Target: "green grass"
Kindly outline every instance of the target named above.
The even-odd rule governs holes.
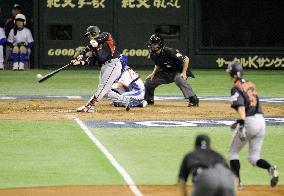
[[[139,128],[115,129],[91,129],[94,133],[124,167],[137,184],[156,185],[175,184],[177,180],[178,170],[183,156],[193,148],[193,143],[196,135],[202,133],[206,133],[210,135],[212,142],[212,147],[222,154],[226,159],[228,156],[228,149],[231,139],[231,133],[228,128],[218,128],[177,128],[171,129],[167,128],[137,129]],[[283,127],[267,127],[267,132],[262,152],[263,157],[273,163],[277,163],[280,170],[284,168],[284,158],[281,153],[284,151],[284,147],[282,144],[284,137]],[[241,173],[242,181],[246,184],[269,184],[269,179],[268,175],[265,170],[254,167],[249,164],[246,158],[247,154],[247,146],[242,150],[241,157]],[[281,185],[284,183],[280,181]]]
[[[29,121],[24,121],[0,120],[0,153],[1,157],[0,166],[0,188],[38,186],[65,185],[85,185],[102,184],[106,185],[125,184],[122,178],[111,164],[82,131],[80,127],[73,122],[61,122]]]
[[[45,74],[51,71],[49,70],[30,70],[22,72],[9,71],[5,70],[0,72],[0,96],[33,95],[92,95],[97,87],[99,74],[98,70],[66,70],[61,72],[57,75],[43,83],[39,84],[36,78],[37,73]],[[189,81],[191,83],[194,90],[199,96],[207,96],[211,95],[227,96],[230,94],[230,89],[232,85],[232,82],[224,70],[194,70],[196,77],[195,79],[190,78]],[[257,85],[260,96],[275,97],[284,97],[284,85],[283,87],[284,80],[284,70],[267,71],[261,70],[254,71],[248,70],[246,73],[246,78],[254,81]],[[156,95],[177,95],[182,96],[181,91],[173,83],[168,85],[162,85],[156,89]],[[142,79],[145,79],[147,75],[151,73],[151,69],[147,71],[138,71]]]
[[[61,185],[109,185],[124,184],[123,179],[104,156],[83,132],[75,122],[59,121],[34,121],[0,120],[0,188]],[[231,134],[228,128],[159,128],[151,129],[133,128],[118,129],[101,128],[92,130],[95,134],[127,171],[137,184],[151,184],[163,185],[176,183],[179,165],[184,154],[192,149],[194,138],[198,133],[208,133],[212,139],[213,147],[227,157],[228,149],[231,139]],[[70,70],[62,71],[58,75],[43,83],[39,84],[35,77],[37,73],[47,74],[50,70],[32,70],[21,72],[6,71],[0,71],[0,96],[37,95],[90,95],[94,93],[98,83],[99,72],[95,70]],[[215,96],[228,96],[231,88],[232,82],[223,70],[194,70],[197,79],[189,79],[197,95],[202,96],[210,95]],[[246,71],[246,78],[255,81],[260,95],[270,97],[284,97],[284,71],[268,71],[258,70],[256,71]],[[283,127],[267,127],[267,133],[262,152],[263,157],[272,162],[278,164],[280,171],[284,169],[284,159],[281,153],[284,149],[282,143],[284,139]],[[241,154],[242,167],[241,171],[242,179],[245,184],[268,184],[268,177],[266,171],[251,166],[246,159],[247,146]],[[180,91],[173,83],[169,85],[163,85],[156,90],[156,95],[182,95]],[[144,80],[150,71],[138,71]]]

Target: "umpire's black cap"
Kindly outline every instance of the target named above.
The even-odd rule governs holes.
[[[206,149],[210,148],[210,140],[209,136],[204,134],[201,134],[197,136],[195,142],[195,146],[196,150],[198,148],[202,149]]]

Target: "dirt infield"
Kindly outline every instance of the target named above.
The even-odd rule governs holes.
[[[199,108],[192,108],[186,107],[186,103],[181,101],[175,102],[162,101],[156,102],[154,106],[150,106],[145,108],[133,108],[127,113],[124,108],[109,107],[109,101],[102,101],[98,106],[95,113],[76,113],[76,108],[86,103],[86,100],[2,100],[0,103],[0,119],[19,120],[70,120],[76,117],[84,120],[88,119],[99,120],[185,120],[189,119],[236,118],[236,113],[230,107],[229,102],[222,102],[202,101]],[[128,186],[58,186],[56,187],[17,188],[11,189],[0,189],[0,196],[69,196],[87,196],[102,195],[107,196],[111,195],[122,196],[133,195]],[[274,188],[268,186],[246,186],[244,190],[238,192],[237,196],[280,196],[284,195],[284,186],[278,186]],[[157,196],[162,196],[179,195],[176,186],[139,186],[139,188],[144,195],[148,196],[152,195]],[[284,105],[276,104],[262,104],[266,117],[273,116],[284,116]]]
[[[27,188],[5,189],[0,189],[0,196],[115,196],[129,196],[134,195],[127,186],[59,186],[57,187],[49,187]],[[269,186],[259,185],[257,186],[247,186],[242,190],[237,192],[237,196],[283,196],[284,192],[284,186],[277,186],[273,188]],[[144,196],[175,196],[180,195],[178,191],[177,186],[157,186],[151,185],[153,186],[138,186],[138,187]],[[190,192],[191,187],[187,188]]]
[[[127,113],[124,108],[112,107],[109,106],[110,101],[102,101],[97,107],[95,113],[76,113],[76,108],[86,103],[84,100],[2,100],[0,103],[0,115],[1,119],[34,120],[69,120],[78,117],[81,119],[106,120],[185,120],[190,119],[233,118],[237,117],[236,113],[230,106],[229,102],[222,102],[202,101],[199,107],[186,107],[186,103],[181,101],[175,102],[161,101],[154,104],[156,105],[143,108],[133,108]],[[263,104],[264,113],[266,117],[273,116],[284,116],[284,105],[276,104]]]

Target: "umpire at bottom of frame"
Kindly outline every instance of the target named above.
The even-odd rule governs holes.
[[[197,135],[195,142],[195,149],[191,152],[185,155],[180,168],[178,179],[178,185],[182,196],[187,196],[186,184],[189,175],[192,174],[192,181],[193,185],[192,196],[236,196],[236,178],[229,168],[229,166],[226,161],[222,156],[222,155],[211,149],[209,136],[205,135]]]

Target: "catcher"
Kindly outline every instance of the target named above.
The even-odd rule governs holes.
[[[233,139],[230,148],[230,166],[232,170],[238,178],[239,182],[239,189],[243,189],[243,184],[241,183],[239,153],[247,142],[249,146],[248,158],[249,162],[254,166],[267,170],[270,177],[270,185],[273,187],[277,185],[278,181],[278,173],[276,165],[271,165],[267,160],[260,158],[261,149],[265,135],[265,122],[261,105],[257,92],[256,87],[254,83],[243,78],[243,67],[238,61],[234,61],[228,65],[227,71],[232,79],[234,80],[234,85],[231,91],[231,100],[232,102],[231,107],[235,109],[238,113],[240,117],[232,127],[234,131]]]
[[[117,80],[112,86],[112,90],[118,93],[124,97],[128,97],[132,98],[130,103],[131,107],[146,107],[147,103],[144,99],[145,90],[143,81],[142,80],[138,74],[132,68],[128,66],[128,58],[127,56],[122,54],[120,57],[120,60],[122,64],[122,71],[121,75]],[[113,99],[111,105],[117,107],[123,106],[123,100],[117,99]]]

